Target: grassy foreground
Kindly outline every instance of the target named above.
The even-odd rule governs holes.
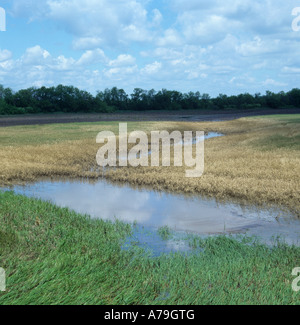
[[[91,219],[87,216],[79,215],[67,209],[59,208],[49,203],[16,195],[10,192],[0,193],[0,266],[6,270],[7,278],[7,291],[0,294],[0,305],[11,304],[165,304],[300,304],[300,293],[293,292],[291,286],[293,278],[291,274],[293,267],[299,266],[300,248],[279,244],[271,249],[258,243],[248,245],[246,240],[239,242],[230,238],[222,237],[193,240],[194,254],[187,256],[176,254],[152,258],[136,249],[129,251],[120,250],[122,242],[132,231],[131,226],[118,222],[114,223]]]

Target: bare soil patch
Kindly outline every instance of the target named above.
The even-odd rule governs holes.
[[[256,116],[278,114],[293,114],[300,113],[300,108],[298,109],[281,109],[271,110],[271,109],[256,111],[258,110],[251,110],[243,112],[239,111],[201,111],[197,110],[181,111],[160,111],[138,112],[103,113],[93,114],[43,114],[31,115],[9,116],[0,116],[0,127],[4,127],[26,125],[38,125],[64,123],[100,122],[101,121],[221,121],[219,120],[226,121],[251,116]]]

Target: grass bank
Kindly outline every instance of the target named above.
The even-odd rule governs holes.
[[[92,220],[87,216],[77,214],[67,209],[59,208],[49,203],[16,195],[10,192],[0,193],[0,266],[6,270],[7,280],[7,291],[0,294],[0,305],[13,304],[153,304],[161,305],[176,304],[196,305],[203,304],[300,304],[300,294],[292,291],[291,284],[294,278],[291,274],[293,268],[299,265],[300,248],[279,244],[271,249],[254,241],[250,246],[247,238],[240,242],[231,238],[221,237],[204,239],[197,238],[191,239],[194,249],[193,254],[186,256],[175,254],[151,258],[137,248],[127,251],[121,249],[122,242],[132,231],[131,226],[118,222],[112,223],[99,220]]]
[[[128,131],[142,130],[148,133],[153,130],[175,130],[184,131],[199,130],[208,132],[213,131],[223,133],[227,136],[205,141],[205,170],[202,178],[194,179],[185,177],[185,166],[166,168],[162,167],[132,168],[118,168],[114,170],[109,170],[104,176],[111,181],[128,182],[134,185],[150,186],[155,189],[198,194],[223,200],[229,199],[264,205],[272,204],[287,207],[300,216],[300,115],[279,115],[254,118],[243,118],[231,121],[215,122],[128,122]],[[0,184],[7,184],[24,181],[34,181],[42,177],[88,177],[96,180],[100,175],[97,171],[96,156],[99,147],[96,143],[96,137],[99,131],[109,130],[118,134],[118,122],[97,122],[89,123],[58,124],[0,128]]]

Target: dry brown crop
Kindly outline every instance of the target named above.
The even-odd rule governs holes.
[[[291,116],[260,118],[244,118],[232,121],[214,122],[128,122],[128,130],[143,130],[147,132],[154,130],[170,130],[189,131],[194,130],[221,132],[227,136],[210,139],[205,142],[205,171],[202,177],[194,179],[184,177],[186,167],[131,167],[111,169],[104,173],[96,166],[96,154],[99,147],[95,139],[99,131],[110,130],[118,133],[118,123],[92,123],[1,128],[0,133],[1,144],[0,149],[0,184],[5,185],[18,182],[35,181],[42,177],[58,178],[63,177],[73,178],[86,177],[93,179],[100,177],[105,177],[111,181],[128,182],[134,185],[149,186],[154,189],[205,195],[215,197],[221,200],[231,199],[260,204],[273,204],[287,207],[300,215],[300,119],[299,115]]]

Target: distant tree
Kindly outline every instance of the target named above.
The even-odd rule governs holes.
[[[266,91],[265,102],[266,100],[266,105],[271,108],[279,108],[281,104],[280,99],[280,95],[278,94],[276,94],[270,91]]]
[[[289,105],[300,108],[300,89],[296,88],[294,88],[286,94],[287,100],[288,105]]]
[[[246,93],[230,96],[222,94],[212,99],[207,93],[201,95],[199,91],[195,92],[182,93],[175,90],[168,90],[164,88],[159,91],[152,89],[148,91],[140,88],[135,88],[130,96],[122,89],[115,87],[102,91],[98,91],[96,97],[87,91],[79,89],[73,86],[66,86],[61,84],[55,87],[44,87],[36,88],[32,87],[14,92],[9,88],[0,85],[0,114],[16,114],[46,112],[44,113],[59,112],[112,112],[116,110],[132,110],[141,111],[150,110],[211,109],[215,108],[220,110],[237,109],[241,110],[268,107],[274,109],[281,107],[300,107],[300,89],[295,88],[286,93],[282,91],[277,94],[267,90],[265,96],[258,93],[254,95]]]
[[[14,96],[13,92],[11,88],[5,88],[4,91],[4,99],[7,104],[10,105],[14,106]]]
[[[24,89],[20,90],[14,94],[14,102],[15,106],[20,107],[32,107],[37,105],[36,101],[34,96],[36,89],[32,87],[33,88]]]

